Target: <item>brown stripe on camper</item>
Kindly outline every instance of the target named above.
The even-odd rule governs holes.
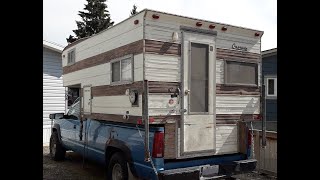
[[[123,115],[108,114],[96,113],[92,113],[89,115],[84,115],[85,118],[88,118],[100,120],[112,121],[114,122],[131,123],[136,124],[137,120],[142,118],[140,117],[142,116],[132,116],[130,115],[128,120],[124,119],[123,120]]]
[[[125,95],[126,90],[129,89],[134,89],[138,90],[139,94],[142,94],[143,88],[143,82],[141,81],[137,81],[139,82],[134,82],[130,84],[114,85],[105,85],[92,87],[92,96],[96,97],[99,96],[110,96],[121,95]]]
[[[251,86],[227,85],[221,84],[217,84],[216,87],[216,94],[220,94],[237,95],[255,95],[259,96],[260,94],[260,88],[258,87]]]
[[[178,82],[167,82],[153,81],[149,81],[148,83],[149,89],[149,93],[171,93],[176,92],[178,88],[180,85],[180,83]]]
[[[134,89],[138,90],[139,94],[142,94],[143,90],[143,81],[138,81],[129,84],[115,85],[105,85],[92,87],[92,96],[96,97],[99,96],[107,96],[124,95],[126,90],[129,89]],[[176,92],[178,87],[179,87],[180,83],[176,82],[164,82],[154,81],[150,81],[149,84],[149,93],[172,93]]]
[[[139,94],[142,94],[143,88],[143,83],[142,81],[138,81],[130,84],[112,85],[105,85],[92,87],[92,94],[94,97],[101,96],[105,96],[124,95],[126,90],[129,89],[135,89],[139,91]],[[260,90],[258,87],[246,86],[227,85],[221,84],[217,84],[216,87],[216,94],[238,95],[244,95],[259,96],[260,94]],[[180,87],[180,83],[178,82],[167,82],[153,81],[149,81],[149,93],[167,93],[171,94],[175,92],[177,92],[178,87]]]
[[[80,61],[72,65],[63,67],[63,74],[67,74],[72,72],[91,67],[106,63],[113,59],[121,57],[126,55],[133,54],[139,54],[143,52],[143,40],[140,40],[135,42],[122,46],[106,52],[96,55]]]
[[[216,120],[221,120],[221,122],[225,121],[234,120],[251,120],[255,117],[253,116],[257,116],[257,114],[216,114]]]
[[[152,40],[145,39],[145,52],[147,53],[151,53],[163,55],[174,55],[181,56],[181,44],[177,44],[175,43]],[[259,62],[261,62],[261,55],[255,53],[238,51],[229,49],[225,49],[217,48],[217,54],[216,52],[217,59],[222,59],[238,61]]]
[[[174,123],[177,121],[180,121],[181,117],[180,115],[167,115],[163,116],[149,116],[150,122],[150,124],[159,124]]]
[[[236,60],[240,61],[257,62],[261,62],[261,55],[259,54],[249,52],[245,52],[228,49],[223,49],[217,48],[216,57],[218,59],[233,60],[238,61]]]
[[[148,53],[153,53],[163,55],[175,55],[180,56],[181,54],[181,45],[179,44],[169,42],[165,42],[152,40],[147,40],[146,38],[145,43],[145,52]]]
[[[164,144],[164,158],[167,159],[171,159],[176,157],[176,146],[175,141],[176,135],[175,137],[176,129],[176,124],[169,123],[171,124],[165,124],[165,132],[164,139],[165,137]]]
[[[127,123],[131,123],[135,124],[140,120],[142,119],[142,116],[135,116],[129,115],[129,120],[123,119],[123,115],[110,114],[96,113],[92,113],[89,115],[84,115],[85,118],[90,118],[100,120],[112,121],[117,122]],[[150,124],[159,124],[174,123],[175,121],[179,121],[181,117],[180,115],[170,115],[166,116],[149,116],[149,120]]]

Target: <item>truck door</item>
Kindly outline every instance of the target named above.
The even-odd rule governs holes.
[[[215,121],[215,90],[216,85],[215,80],[216,70],[215,66],[216,62],[215,52],[216,50],[215,45],[216,33],[212,31],[208,32],[202,32],[198,29],[194,30],[182,29],[182,75],[182,109],[184,109],[184,113],[181,113],[182,119],[180,126],[181,127],[180,134],[180,156],[201,156],[205,154],[214,154],[216,146],[215,137],[216,126]]]

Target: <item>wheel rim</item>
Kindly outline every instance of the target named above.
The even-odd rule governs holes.
[[[50,144],[50,147],[52,156],[54,156],[56,152],[56,145],[54,141],[52,140]]]
[[[122,172],[121,165],[117,163],[113,166],[112,175],[112,180],[122,180]]]

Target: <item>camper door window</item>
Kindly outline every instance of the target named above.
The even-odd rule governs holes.
[[[240,85],[248,85],[257,86],[258,84],[258,64],[256,63],[252,63],[233,61],[226,61],[225,66],[225,84]]]
[[[132,82],[133,78],[132,79],[133,75],[132,68],[133,70],[132,56],[126,56],[119,59],[115,60],[112,62],[111,63],[111,83],[119,84],[128,82]]]

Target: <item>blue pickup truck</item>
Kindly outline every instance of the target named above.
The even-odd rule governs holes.
[[[111,180],[142,179],[202,179],[225,178],[237,173],[241,173],[254,170],[256,165],[256,160],[248,158],[250,148],[248,146],[248,154],[243,154],[239,153],[223,155],[210,156],[182,159],[174,159],[168,160],[163,158],[164,148],[164,127],[149,126],[149,135],[150,161],[145,161],[144,140],[144,125],[126,124],[92,119],[80,120],[80,103],[78,100],[69,110],[67,114],[60,113],[50,114],[50,119],[52,119],[52,134],[50,140],[50,154],[53,160],[59,161],[64,159],[66,151],[69,150],[82,154],[85,158],[90,159],[105,165],[106,169],[107,179]]]

